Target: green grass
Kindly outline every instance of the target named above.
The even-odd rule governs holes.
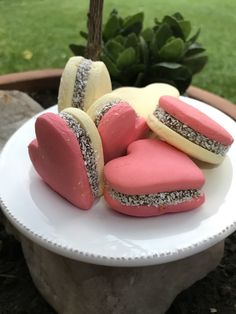
[[[72,55],[68,47],[69,43],[79,43],[79,30],[86,30],[86,17],[89,1],[69,0],[0,0],[0,10],[1,14],[0,25],[0,74],[22,71],[33,69],[64,67],[68,58]],[[236,1],[230,0],[221,1],[217,0],[200,1],[186,0],[171,1],[167,0],[141,0],[125,1],[105,0],[104,5],[104,20],[113,8],[117,8],[123,16],[143,10],[145,14],[145,26],[152,25],[154,16],[161,18],[166,14],[171,14],[177,11],[181,12],[193,24],[193,31],[200,27],[201,33],[199,40],[207,50],[209,61],[204,70],[194,78],[193,84],[227,98],[236,103],[236,95],[235,91],[236,79],[235,61],[236,57],[236,20],[235,16],[236,8]],[[32,52],[32,57],[29,61],[24,59],[23,54],[26,49]]]

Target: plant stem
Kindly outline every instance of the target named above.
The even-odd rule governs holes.
[[[88,15],[88,39],[85,56],[93,60],[97,60],[99,58],[99,54],[101,49],[102,31],[102,18],[103,4],[103,0],[90,0],[90,5]]]

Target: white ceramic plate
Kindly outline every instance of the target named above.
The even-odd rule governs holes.
[[[204,189],[206,196],[206,203],[199,208],[185,213],[171,214],[153,218],[135,218],[122,215],[115,212],[107,207],[102,198],[88,211],[79,210],[71,205],[55,193],[41,180],[32,167],[27,151],[27,146],[34,137],[35,116],[21,127],[10,139],[3,150],[0,159],[0,193],[3,209],[6,215],[16,228],[26,236],[47,249],[70,258],[86,262],[112,266],[141,266],[165,263],[186,257],[204,250],[225,238],[236,229],[236,208],[235,203],[236,181],[236,143],[233,144],[223,163],[217,167],[199,163],[206,177],[206,182]],[[185,98],[185,100],[208,114],[223,125],[236,139],[236,125],[234,121],[214,108],[195,100]],[[48,110],[56,113],[56,105]]]

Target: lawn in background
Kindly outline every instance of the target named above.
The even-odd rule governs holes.
[[[86,17],[89,1],[83,0],[0,0],[0,74],[36,69],[64,67],[68,58],[72,55],[68,47],[69,43],[79,43],[79,30],[86,30]],[[191,21],[194,32],[198,27],[202,28],[199,40],[207,50],[209,62],[203,71],[194,78],[193,84],[225,97],[236,103],[236,95],[235,91],[236,81],[236,71],[235,67],[236,53],[236,20],[235,16],[236,8],[236,1],[228,0],[223,1],[217,0],[200,1],[188,0],[158,0],[140,0],[126,1],[104,0],[104,20],[114,7],[124,16],[136,13],[142,10],[145,14],[145,26],[153,25],[153,17],[161,18],[166,14],[171,14],[178,11]]]

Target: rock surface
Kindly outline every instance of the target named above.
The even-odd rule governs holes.
[[[29,119],[35,115],[43,110],[43,107],[32,98],[25,93],[18,91],[14,90],[12,91],[0,90],[0,152],[6,142],[13,133]],[[18,233],[16,229],[11,227],[11,226],[7,219],[0,213],[0,223],[4,223],[6,229],[10,234],[14,234],[15,237],[18,238]]]
[[[38,113],[44,109],[34,100],[26,94],[22,92],[18,91],[0,91],[0,151],[4,144],[11,135],[25,122],[34,115]]]
[[[145,267],[134,267],[130,268],[110,267],[89,264],[76,261],[58,255],[43,248],[22,236],[21,241],[25,258],[35,285],[43,296],[54,309],[60,314],[95,314],[99,313],[108,314],[160,314],[165,313],[176,296],[182,291],[205,276],[218,265],[223,255],[224,243],[223,241],[205,251],[190,257],[177,261],[160,265]]]

